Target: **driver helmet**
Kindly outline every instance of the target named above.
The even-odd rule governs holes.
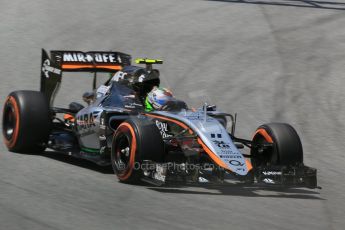
[[[175,100],[171,91],[165,88],[162,88],[154,87],[148,94],[145,101],[145,109],[146,111],[161,110],[164,105],[169,101],[171,101]]]

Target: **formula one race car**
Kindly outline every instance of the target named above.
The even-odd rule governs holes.
[[[42,49],[41,87],[39,91],[14,91],[7,97],[3,112],[3,133],[6,146],[12,152],[41,152],[48,148],[63,153],[92,161],[100,165],[112,165],[115,173],[120,181],[130,183],[144,181],[157,185],[173,183],[226,183],[228,178],[250,183],[317,188],[316,169],[304,165],[302,145],[298,135],[292,126],[282,123],[271,123],[262,125],[256,130],[252,140],[247,140],[235,137],[236,116],[218,111],[215,106],[204,104],[198,109],[191,109],[181,100],[170,101],[163,110],[147,112],[143,106],[145,96],[155,86],[160,86],[159,71],[152,68],[152,64],[161,64],[162,60],[148,59],[136,59],[137,64],[145,64],[145,67],[132,66],[130,55],[118,52],[107,52],[51,51],[50,56]],[[62,72],[94,72],[94,91],[83,95],[86,107],[73,101],[67,108],[57,108],[52,105],[62,79]],[[97,72],[108,72],[112,75],[105,83],[96,89]],[[245,147],[250,148],[247,153],[239,151]]]

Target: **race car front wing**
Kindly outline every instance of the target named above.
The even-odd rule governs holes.
[[[300,164],[302,165],[290,166],[272,166],[260,167],[256,168],[254,173],[257,181],[259,183],[274,185],[280,185],[290,187],[288,186],[298,187],[317,188],[317,169],[313,168]]]
[[[229,180],[237,179],[248,184],[278,187],[295,187],[318,188],[317,181],[317,170],[302,164],[293,166],[281,166],[277,165],[273,166],[257,167],[250,171],[246,176],[236,175],[227,172],[223,169],[219,167],[209,170],[205,169],[195,170],[191,173],[183,170],[181,171],[173,171],[167,170],[167,163],[159,164],[154,163],[155,167],[154,166],[150,172],[146,171],[143,181],[159,186],[171,184],[203,184],[207,183],[214,184],[221,184],[225,185],[228,184]]]

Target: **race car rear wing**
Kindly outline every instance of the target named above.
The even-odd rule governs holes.
[[[56,50],[50,51],[50,58],[46,51],[42,48],[41,80],[40,91],[46,95],[51,105],[53,104],[53,101],[61,83],[63,72],[91,72],[95,73],[94,80],[97,72],[107,72],[114,73],[122,69],[123,67],[131,64],[131,56],[125,53],[109,51],[110,52],[98,51],[88,51],[90,52],[72,51]]]

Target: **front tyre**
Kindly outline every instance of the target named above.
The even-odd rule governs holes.
[[[144,119],[131,119],[120,124],[114,134],[111,153],[111,161],[113,169],[118,178],[122,182],[138,184],[142,176],[141,164],[143,160],[148,160],[158,162],[163,159],[164,145],[162,138],[158,129],[152,121]]]
[[[137,139],[134,128],[131,124],[127,122],[123,122],[117,129],[113,139],[111,155],[111,160],[114,171],[120,181],[127,182],[138,182],[141,176],[141,172],[134,169],[136,163],[138,159],[137,153]]]
[[[265,124],[259,127],[256,131],[253,138],[253,147],[251,151],[252,159],[252,163],[254,167],[266,166],[273,165],[277,165],[288,166],[295,165],[303,163],[303,151],[301,141],[296,131],[291,125],[283,123],[268,123],[270,124]],[[266,144],[272,144],[272,147],[262,147]]]
[[[40,92],[34,91],[14,91],[7,98],[4,105],[2,123],[4,140],[5,144],[9,151],[16,152],[29,153],[35,152],[35,153],[44,151],[46,144],[48,140],[51,127],[51,123],[49,105],[45,95]]]

